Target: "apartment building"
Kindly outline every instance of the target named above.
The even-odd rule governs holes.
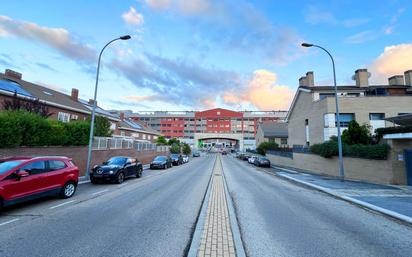
[[[378,128],[393,125],[384,119],[390,117],[412,112],[412,70],[408,70],[402,75],[398,75],[388,78],[388,85],[370,85],[369,82],[370,73],[365,69],[357,69],[354,75],[355,85],[342,85],[338,86],[338,97],[340,112],[340,123],[342,131],[346,129],[350,121],[355,120],[360,124],[365,124],[369,125],[372,133]],[[334,86],[315,86],[313,72],[307,72],[306,76],[299,78],[299,86],[293,100],[287,117],[289,138],[288,142],[290,146],[307,146],[329,140],[331,136],[337,136],[337,131],[336,112],[334,90]]]
[[[126,115],[132,119],[143,122],[162,134],[167,138],[176,138],[195,147],[221,145],[234,147],[238,149],[255,149],[256,145],[255,136],[256,138],[257,127],[259,123],[272,123],[282,121],[285,119],[287,111],[266,111],[262,112],[254,111],[235,111],[219,108],[201,111],[166,112],[162,111],[130,113]]]

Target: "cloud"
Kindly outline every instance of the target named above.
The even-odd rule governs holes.
[[[129,10],[129,11],[126,12],[122,14],[122,17],[125,22],[130,25],[136,25],[138,26],[143,24],[144,23],[144,19],[142,14],[137,12],[135,8],[131,6]]]
[[[157,100],[155,99],[159,96],[157,95],[130,95],[122,97],[127,100],[130,100],[138,102],[143,101],[150,101]]]
[[[385,47],[383,52],[373,61],[369,68],[371,71],[373,80],[380,83],[387,83],[387,78],[394,75],[403,75],[404,71],[412,69],[412,43],[407,44],[402,44],[389,46]]]
[[[251,104],[260,110],[284,110],[288,108],[291,102],[294,93],[287,86],[279,85],[277,83],[277,76],[276,74],[266,70],[258,70],[253,73],[252,78],[248,81],[246,86],[243,90],[237,91],[230,91],[224,94],[223,98],[226,103],[236,105],[242,103]]]
[[[181,14],[189,16],[209,12],[213,4],[211,0],[189,0],[191,1],[185,0],[145,0],[146,4],[150,7],[154,9],[161,10],[169,10],[176,11]]]
[[[15,36],[30,41],[38,42],[46,45],[56,50],[63,55],[78,62],[88,63],[96,60],[96,52],[91,47],[76,40],[66,29],[60,28],[55,28],[43,27],[35,23],[16,20],[6,16],[0,16],[0,36]]]
[[[40,67],[44,69],[46,69],[53,72],[57,72],[58,71],[49,65],[45,63],[37,62],[35,64]]]
[[[305,21],[310,24],[314,25],[322,23],[331,24],[336,24],[337,20],[334,15],[330,12],[322,10],[316,6],[310,5],[304,10],[305,16]]]
[[[367,31],[360,32],[350,36],[345,39],[346,44],[347,43],[354,44],[358,44],[366,42],[371,41],[377,38],[379,35],[376,31],[370,30],[365,30]]]
[[[358,26],[363,25],[369,22],[371,20],[367,18],[350,18],[352,19],[347,19],[342,21],[342,25],[347,28],[357,27]]]
[[[405,10],[405,8],[399,8],[396,12],[391,18],[389,22],[383,28],[383,32],[385,35],[389,35],[393,34],[397,25],[399,19],[404,12]]]
[[[274,25],[262,12],[255,8],[252,4],[241,1],[232,2],[211,0],[191,0],[151,1],[147,0],[146,3],[149,7],[156,9],[173,12],[185,16],[190,24],[192,34],[201,37],[201,40],[193,41],[189,44],[191,48],[202,49],[212,49],[216,47],[222,48],[225,51],[237,52],[248,55],[254,58],[260,58],[269,63],[273,63],[279,65],[284,65],[292,61],[297,59],[305,53],[298,43],[303,40],[292,27],[278,25]]]

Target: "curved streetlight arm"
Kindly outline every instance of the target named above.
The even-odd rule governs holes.
[[[108,42],[102,49],[99,54],[97,68],[95,85],[93,102],[91,118],[91,122],[89,138],[88,154],[85,175],[86,179],[89,178],[90,167],[91,159],[92,146],[94,133],[95,113],[97,104],[96,104],[99,75],[101,58],[103,53],[107,46],[108,46],[115,41],[120,40],[125,40],[130,39],[130,37],[122,36],[123,37],[116,38]]]
[[[338,100],[338,94],[336,78],[335,63],[333,58],[329,51],[324,48],[321,46],[313,44],[305,43],[302,44],[303,47],[316,47],[321,49],[327,53],[331,59],[333,70],[334,87],[335,95],[336,115],[338,144],[339,170],[339,175],[342,181],[344,180],[344,174],[343,153],[341,136],[340,115]]]

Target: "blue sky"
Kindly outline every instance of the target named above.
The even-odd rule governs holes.
[[[72,87],[79,88],[81,98],[92,98],[98,52],[109,40],[124,34],[131,34],[132,40],[115,42],[104,53],[97,101],[103,108],[130,109],[135,111],[152,110],[196,110],[214,107],[224,107],[236,109],[270,110],[287,109],[296,90],[298,79],[308,71],[315,71],[315,84],[324,85],[332,82],[330,61],[324,53],[314,49],[303,49],[299,44],[304,41],[319,44],[330,50],[335,58],[339,84],[353,84],[351,77],[357,68],[368,68],[372,75],[370,82],[374,84],[385,84],[388,76],[395,75],[412,68],[412,41],[410,35],[412,24],[412,12],[409,1],[268,1],[161,0],[99,1],[35,1],[0,1],[0,69],[10,68],[23,73],[23,79],[69,93]]]

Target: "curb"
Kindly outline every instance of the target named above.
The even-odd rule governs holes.
[[[412,224],[412,217],[407,216],[396,212],[385,209],[369,203],[346,196],[337,193],[330,189],[312,184],[301,180],[290,177],[286,175],[275,173],[275,174],[267,172],[270,174],[277,176],[279,176],[286,179],[309,187],[325,193],[335,197],[343,200],[360,206],[380,213],[396,219],[410,224],[411,226]]]
[[[80,176],[78,179],[79,183],[78,181],[78,185],[89,183],[90,183],[90,180],[85,178],[87,177],[85,176]],[[143,170],[148,170],[150,168],[150,164],[147,164],[143,165]]]

